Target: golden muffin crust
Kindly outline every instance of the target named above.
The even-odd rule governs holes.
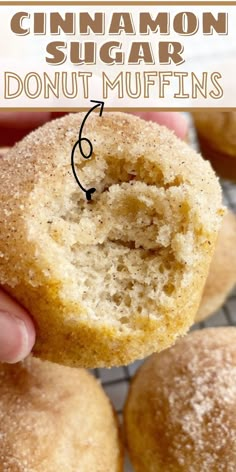
[[[199,309],[196,316],[195,321],[198,322],[203,320],[212,314],[222,306],[225,300],[235,285],[236,283],[236,216],[229,210],[224,217],[222,223],[219,233],[214,254],[211,263],[210,268]]]
[[[72,173],[71,164],[71,150],[77,140],[84,114],[72,114],[47,124],[29,135],[0,159],[1,184],[0,189],[1,204],[0,211],[1,230],[0,237],[0,282],[33,316],[37,330],[37,340],[34,350],[35,355],[64,364],[86,367],[99,367],[125,364],[171,345],[179,335],[183,335],[192,323],[198,307],[222,217],[221,194],[220,186],[210,165],[166,128],[131,115],[120,113],[104,113],[102,117],[95,114],[89,116],[82,134],[93,143],[93,156],[86,161],[78,151],[74,157],[78,175],[85,188],[96,187],[91,202],[87,202]]]
[[[175,346],[159,354],[155,354],[141,366],[131,385],[125,409],[125,426],[126,438],[130,455],[136,472],[235,472],[236,460],[236,328],[232,327],[225,328],[211,328],[193,332],[177,342]]]
[[[1,400],[0,421],[0,472],[122,472],[123,452],[120,442],[116,416],[109,401],[99,383],[94,377],[82,369],[74,369],[30,358],[23,362],[15,365],[0,365],[0,396]]]

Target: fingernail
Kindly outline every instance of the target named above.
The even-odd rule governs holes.
[[[0,361],[10,363],[15,363],[20,361],[24,359],[29,353],[29,338],[28,331],[24,322],[19,318],[11,314],[4,311],[0,311]]]

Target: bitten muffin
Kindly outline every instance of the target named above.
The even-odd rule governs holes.
[[[1,400],[0,419],[0,472],[123,472],[123,453],[120,441],[117,420],[111,405],[102,388],[96,379],[84,370],[80,369],[74,369],[30,358],[24,362],[14,365],[6,365],[0,364],[0,396]]]
[[[72,172],[71,165],[71,151],[77,140],[84,114],[73,114],[47,124],[31,134],[0,159],[0,220],[1,224],[0,243],[0,281],[8,292],[27,308],[34,318],[37,330],[37,340],[34,350],[35,355],[60,363],[85,367],[99,367],[125,364],[171,345],[179,335],[185,334],[196,315],[222,217],[221,192],[218,181],[210,165],[169,130],[131,115],[120,113],[104,113],[102,117],[95,113],[87,119],[82,135],[93,143],[93,153],[90,159],[83,159],[77,146],[74,159],[77,176],[85,189],[96,188],[91,201],[87,201]],[[89,150],[83,141],[84,153]]]
[[[126,438],[130,455],[136,472],[235,472],[236,466],[236,328],[228,327],[226,328],[212,328],[193,332],[177,342],[175,346],[159,354],[153,355],[139,370],[131,385],[125,409],[125,426]]]
[[[230,112],[207,110],[192,113],[198,137],[200,147],[202,154],[206,159],[210,160],[213,167],[219,176],[236,181],[236,112]]]
[[[200,306],[196,316],[196,322],[201,321],[211,315],[222,306],[224,302],[236,283],[236,216],[229,210],[224,217],[219,233],[215,251],[210,267],[210,269],[204,289]]]

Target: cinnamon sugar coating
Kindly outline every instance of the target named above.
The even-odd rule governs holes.
[[[199,304],[223,213],[219,183],[209,163],[167,129],[125,113],[104,113],[101,118],[95,113],[89,116],[82,134],[93,143],[93,156],[86,161],[77,151],[75,158],[77,172],[84,188],[96,187],[91,202],[87,202],[72,173],[70,158],[84,115],[72,114],[47,124],[29,135],[0,159],[0,224],[0,282],[33,316],[37,330],[37,340],[34,351],[35,355],[64,364],[88,367],[122,365],[168,347],[180,336],[184,334],[192,323]]]
[[[236,328],[232,327],[225,328],[211,328],[193,332],[177,342],[175,346],[159,354],[152,355],[139,370],[132,383],[125,409],[125,426],[127,443],[132,461],[136,472],[235,472],[236,466]]]
[[[214,254],[211,263],[209,272],[203,293],[199,309],[195,318],[196,322],[203,320],[214,313],[218,309],[222,306],[225,300],[235,285],[236,281],[236,216],[231,211],[227,211],[223,219],[219,233]]]
[[[117,419],[110,403],[98,381],[91,375],[83,369],[74,369],[30,358],[25,361],[15,365],[0,365],[0,472],[122,472],[123,452],[119,436]]]

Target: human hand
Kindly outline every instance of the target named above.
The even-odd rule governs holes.
[[[35,341],[35,329],[31,318],[27,311],[2,290],[0,288],[0,361],[11,363],[17,362],[25,358],[31,351]],[[51,113],[47,112],[43,113],[25,112],[4,112],[0,114],[0,142],[1,146],[11,146],[18,140],[38,126],[51,119],[64,115],[61,113]],[[155,121],[170,128],[175,132],[177,136],[183,139],[187,133],[187,122],[183,115],[175,112],[138,112],[134,113],[145,119]]]
[[[187,135],[188,130],[188,126],[187,121],[184,115],[180,113],[176,112],[150,112],[146,111],[148,112],[138,112],[134,114],[137,115],[146,120],[149,120],[154,121],[160,124],[165,126],[174,131],[177,136],[181,139],[185,139]]]
[[[35,341],[35,331],[33,323],[29,314],[15,301],[2,290],[0,290],[0,361],[11,363],[15,363],[25,358],[31,351]]]

